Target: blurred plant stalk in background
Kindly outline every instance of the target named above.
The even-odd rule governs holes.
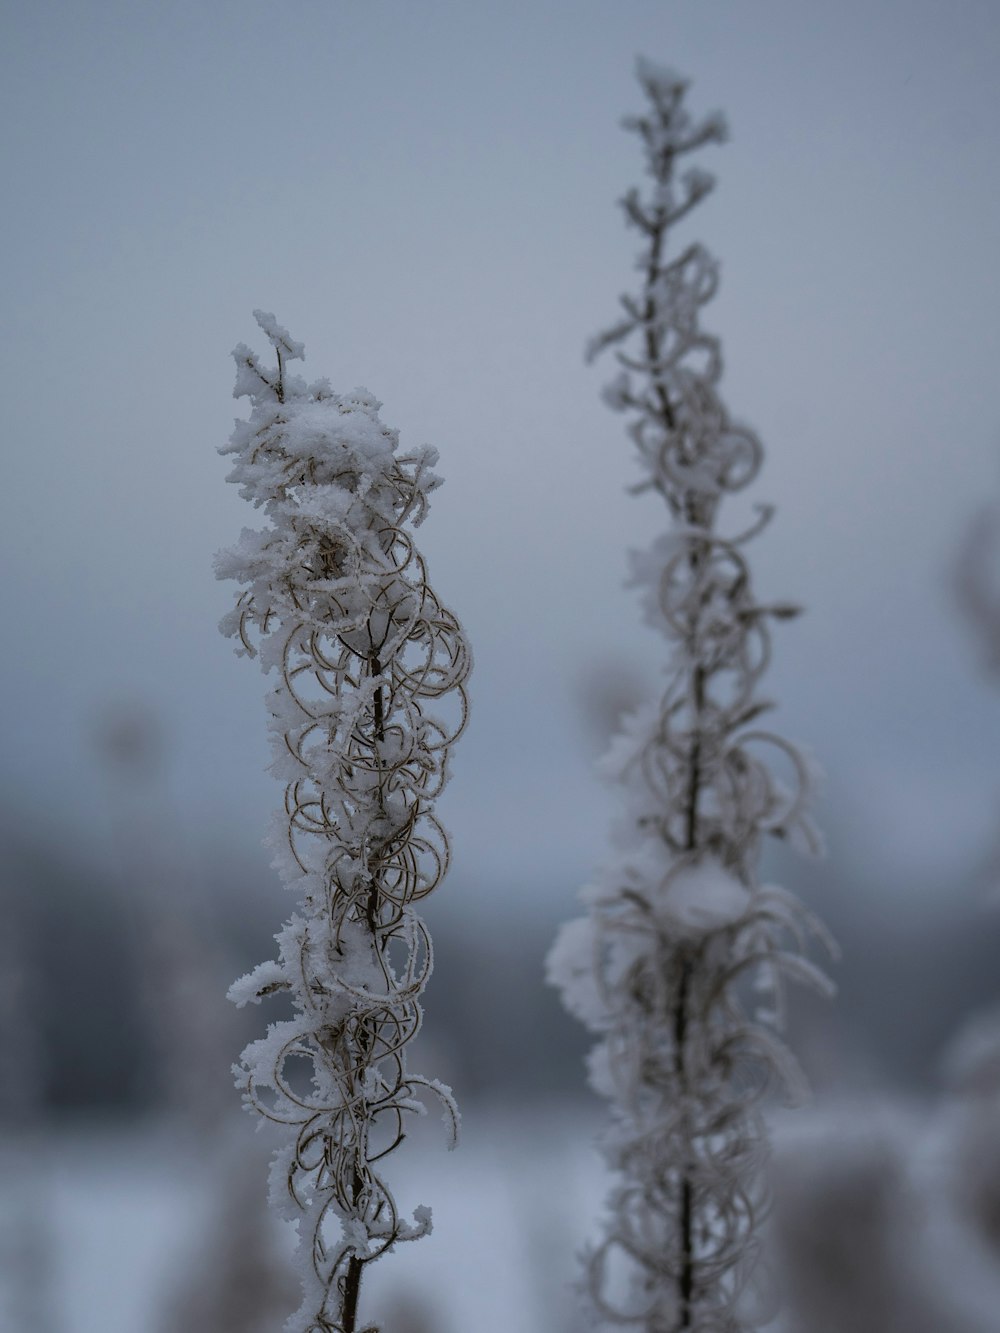
[[[636,488],[662,497],[673,523],[648,551],[635,556],[633,573],[647,621],[665,635],[671,650],[667,687],[658,703],[628,713],[603,767],[624,790],[626,810],[616,826],[617,857],[583,893],[589,914],[563,927],[549,957],[549,975],[570,1011],[601,1037],[588,1059],[591,1084],[612,1103],[605,1153],[616,1178],[604,1237],[586,1258],[586,1288],[601,1320],[661,1333],[733,1333],[759,1321],[749,1304],[764,1196],[761,1169],[765,1136],[758,1104],[775,1076],[789,1090],[801,1081],[780,1039],[786,978],[828,990],[829,982],[803,954],[808,935],[826,933],[790,893],[758,882],[758,855],[765,835],[793,840],[810,852],[820,845],[807,810],[812,774],[800,751],[759,722],[771,706],[757,691],[770,659],[770,622],[797,614],[794,607],[757,601],[744,548],[772,517],[765,505],[747,530],[729,536],[717,522],[722,499],[752,483],[762,463],[762,446],[753,431],[731,419],[717,391],[723,364],[718,340],[699,328],[700,309],[717,291],[718,264],[699,243],[670,247],[674,229],[713,187],[713,177],[696,166],[679,171],[679,160],[726,135],[721,116],[693,121],[684,106],[686,80],[642,60],[637,71],[648,107],[625,124],[641,138],[651,185],[645,195],[632,188],[622,202],[627,221],[642,237],[640,293],[622,297],[623,319],[592,342],[590,356],[614,347],[621,369],[604,394],[611,407],[627,414],[644,476]]]

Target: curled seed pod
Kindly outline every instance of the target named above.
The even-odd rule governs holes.
[[[712,187],[712,177],[698,170],[678,174],[678,161],[693,150],[725,136],[720,117],[693,121],[684,106],[685,80],[641,61],[638,74],[649,104],[646,113],[626,123],[642,137],[652,186],[647,198],[632,190],[623,201],[627,220],[641,232],[642,292],[623,298],[624,319],[591,343],[590,354],[614,349],[621,369],[604,398],[626,414],[645,475],[635,490],[657,492],[667,504],[673,527],[633,563],[646,617],[671,645],[666,689],[659,703],[629,716],[606,762],[606,772],[625,787],[627,806],[618,857],[583,894],[589,914],[564,926],[549,957],[549,974],[569,1009],[601,1037],[588,1059],[591,1082],[613,1105],[605,1152],[616,1176],[605,1234],[587,1258],[585,1287],[602,1322],[660,1333],[736,1333],[747,1326],[744,1306],[757,1248],[756,1225],[764,1203],[760,1169],[764,1140],[759,1104],[771,1085],[799,1086],[797,1068],[778,1037],[787,978],[828,989],[824,975],[803,955],[810,936],[829,937],[793,896],[758,882],[759,846],[767,834],[819,846],[808,812],[812,770],[796,747],[758,724],[771,705],[756,692],[770,660],[770,621],[794,610],[757,601],[745,548],[771,517],[765,505],[747,531],[727,538],[716,526],[722,501],[755,480],[763,450],[753,430],[732,421],[718,391],[723,366],[719,341],[699,327],[700,310],[718,288],[718,265],[699,244],[668,256],[669,232]]]
[[[251,398],[251,412],[221,451],[235,458],[229,478],[268,521],[217,557],[217,573],[244,586],[221,628],[277,679],[268,699],[274,774],[285,783],[285,799],[271,836],[277,869],[300,902],[277,936],[278,955],[235,983],[229,995],[239,1005],[279,993],[291,999],[293,1013],[247,1047],[234,1071],[248,1107],[289,1131],[272,1169],[272,1200],[298,1224],[303,1303],[289,1333],[355,1333],[362,1270],[395,1244],[430,1232],[430,1210],[420,1207],[409,1222],[400,1215],[380,1164],[404,1138],[406,1122],[428,1096],[440,1101],[454,1138],[459,1118],[448,1088],[408,1072],[405,1050],[422,1023],[420,998],[433,964],[430,936],[414,908],[442,879],[449,861],[448,839],[432,810],[446,779],[450,746],[465,726],[469,651],[458,621],[435,597],[410,530],[424,518],[437,478],[433,448],[401,455],[397,433],[380,422],[378,402],[364,389],[339,397],[324,379],[310,385],[286,369],[304,350],[266,313],[255,317],[274,350],[277,366],[265,367],[245,344],[236,348],[237,395]]]

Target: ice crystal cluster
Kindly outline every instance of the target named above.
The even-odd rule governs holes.
[[[712,187],[714,179],[699,168],[679,169],[691,152],[726,135],[720,116],[693,121],[684,107],[685,80],[642,61],[638,76],[649,103],[645,113],[625,123],[641,137],[651,182],[648,192],[629,191],[622,205],[640,239],[641,292],[623,297],[624,319],[592,342],[591,355],[615,348],[621,371],[605,393],[610,406],[627,414],[643,472],[638,488],[661,495],[673,519],[669,531],[633,562],[645,614],[671,645],[665,692],[659,702],[628,717],[605,762],[606,773],[625,788],[625,810],[616,833],[617,857],[583,894],[588,914],[563,926],[549,957],[549,975],[570,1010],[601,1037],[588,1060],[591,1083],[613,1106],[605,1150],[616,1178],[604,1238],[586,1257],[586,1284],[600,1323],[633,1325],[653,1333],[732,1333],[747,1326],[763,1142],[759,1103],[774,1075],[791,1080],[795,1067],[779,1039],[785,978],[827,985],[803,951],[818,925],[788,892],[758,882],[761,840],[768,834],[815,848],[817,839],[807,811],[811,769],[797,749],[760,724],[770,705],[757,692],[770,657],[770,625],[796,613],[790,606],[761,604],[755,595],[744,548],[771,517],[763,505],[749,529],[728,536],[718,522],[721,501],[753,481],[761,465],[762,448],[755,432],[731,419],[718,391],[722,367],[718,340],[700,330],[700,310],[717,290],[717,264],[699,243],[669,247],[674,228]]]
[[[309,384],[286,369],[304,350],[267,313],[254,312],[274,351],[277,365],[265,367],[245,344],[236,347],[236,397],[248,396],[253,409],[221,451],[235,459],[229,478],[268,521],[217,558],[217,574],[245,585],[221,628],[277,680],[268,698],[274,774],[286,783],[284,807],[271,834],[277,869],[300,903],[277,936],[278,955],[235,983],[230,996],[239,1005],[282,994],[292,1013],[247,1047],[235,1071],[249,1107],[290,1131],[271,1168],[271,1199],[298,1225],[303,1304],[286,1326],[289,1333],[354,1333],[362,1268],[396,1244],[430,1232],[431,1211],[420,1206],[410,1222],[400,1214],[380,1167],[429,1093],[440,1102],[454,1131],[458,1119],[448,1088],[408,1072],[405,1049],[421,1025],[420,997],[432,965],[430,937],[414,906],[437,886],[447,867],[449,845],[432,807],[447,777],[449,747],[464,725],[469,653],[458,622],[435,598],[410,530],[421,522],[437,484],[435,449],[400,454],[397,433],[379,420],[379,402],[363,389],[339,397],[325,379]]]

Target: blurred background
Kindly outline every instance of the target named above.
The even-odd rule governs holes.
[[[656,500],[626,494],[636,474],[622,424],[598,399],[612,366],[584,367],[583,342],[614,319],[636,248],[614,203],[641,174],[638,146],[619,124],[641,102],[633,65],[639,52],[691,76],[691,111],[724,110],[732,142],[700,157],[720,184],[687,225],[722,261],[722,287],[704,322],[723,339],[729,408],[759,430],[768,454],[758,483],[722,520],[737,530],[754,502],[775,502],[778,516],[751,553],[761,597],[801,602],[809,614],[777,632],[769,686],[784,734],[809,746],[828,775],[818,814],[830,847],[820,863],[774,855],[765,869],[827,919],[844,951],[833,1005],[793,996],[792,1041],[816,1088],[813,1107],[776,1119],[774,1263],[785,1288],[784,1330],[994,1330],[1000,1283],[1000,770],[1000,321],[1000,13],[991,1],[577,0],[396,0],[38,1],[0,4],[4,474],[0,495],[4,651],[0,660],[0,1323],[14,1333],[264,1333],[291,1309],[286,1240],[263,1215],[265,1143],[239,1110],[228,1067],[264,1014],[236,1015],[222,998],[230,980],[266,955],[289,907],[260,842],[280,792],[268,775],[263,679],[215,630],[234,590],[212,580],[212,554],[254,520],[215,452],[232,430],[233,345],[263,346],[250,311],[263,306],[306,345],[306,374],[373,390],[405,444],[435,443],[446,481],[420,537],[436,590],[463,620],[476,655],[472,715],[440,811],[454,838],[454,867],[428,911],[438,953],[415,1065],[452,1083],[465,1112],[465,1146],[447,1157],[431,1124],[399,1167],[401,1206],[433,1205],[435,1235],[371,1271],[368,1312],[391,1332],[575,1328],[573,1251],[596,1229],[605,1184],[593,1142],[603,1114],[583,1086],[584,1037],[541,981],[547,945],[604,851],[616,800],[593,773],[622,710],[657,688],[665,652],[623,587],[629,547],[641,547],[665,525]]]

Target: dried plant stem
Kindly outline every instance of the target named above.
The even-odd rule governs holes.
[[[753,431],[731,420],[716,388],[723,369],[718,341],[700,330],[697,316],[718,285],[715,261],[696,243],[667,258],[668,234],[712,187],[712,178],[698,169],[677,173],[678,159],[725,134],[718,116],[693,123],[683,106],[684,80],[641,61],[639,76],[650,105],[627,124],[642,138],[652,185],[647,199],[630,190],[623,202],[626,216],[642,237],[640,294],[623,298],[624,319],[593,342],[592,353],[615,347],[622,371],[606,393],[610,405],[627,413],[645,476],[637,488],[663,497],[674,526],[634,563],[648,620],[665,634],[671,649],[666,688],[658,704],[627,718],[605,768],[623,787],[629,817],[619,837],[619,856],[583,894],[590,913],[563,928],[549,958],[549,974],[568,1006],[602,1038],[590,1057],[591,1081],[613,1106],[605,1150],[617,1178],[604,1237],[588,1256],[585,1285],[598,1315],[610,1326],[632,1325],[652,1333],[738,1333],[747,1326],[744,1299],[755,1256],[763,1130],[757,1105],[772,1072],[794,1081],[795,1067],[774,1033],[781,1022],[784,978],[828,985],[803,955],[807,935],[822,928],[789,894],[758,882],[757,863],[762,836],[795,837],[812,849],[817,841],[807,810],[811,771],[795,747],[755,723],[770,705],[756,694],[770,655],[769,620],[794,615],[791,607],[757,602],[743,548],[771,517],[767,507],[747,533],[723,537],[717,521],[722,499],[753,481],[763,455]],[[746,1013],[742,998],[748,976],[761,1003]],[[780,777],[767,750],[791,771]]]
[[[406,1120],[429,1094],[438,1100],[455,1137],[459,1116],[446,1086],[408,1072],[405,1050],[423,1021],[420,998],[432,966],[431,938],[414,907],[436,887],[447,869],[450,848],[432,807],[446,780],[450,745],[464,728],[470,655],[458,622],[435,598],[410,530],[421,522],[436,484],[434,449],[399,455],[397,433],[381,424],[378,402],[363,389],[339,397],[323,379],[311,385],[287,373],[287,363],[304,354],[270,315],[254,312],[276,353],[277,369],[264,368],[247,346],[237,347],[237,394],[252,398],[251,417],[237,426],[226,452],[237,456],[231,478],[271,522],[219,557],[218,573],[246,585],[223,628],[279,679],[269,698],[274,773],[286,782],[284,810],[272,837],[278,870],[299,895],[300,907],[278,934],[279,955],[237,982],[230,993],[239,1005],[281,992],[291,997],[294,1013],[247,1047],[235,1072],[249,1108],[291,1132],[272,1169],[272,1200],[298,1226],[303,1302],[286,1333],[356,1333],[363,1269],[397,1244],[429,1233],[431,1210],[417,1207],[412,1223],[402,1219],[380,1164],[404,1139]]]

